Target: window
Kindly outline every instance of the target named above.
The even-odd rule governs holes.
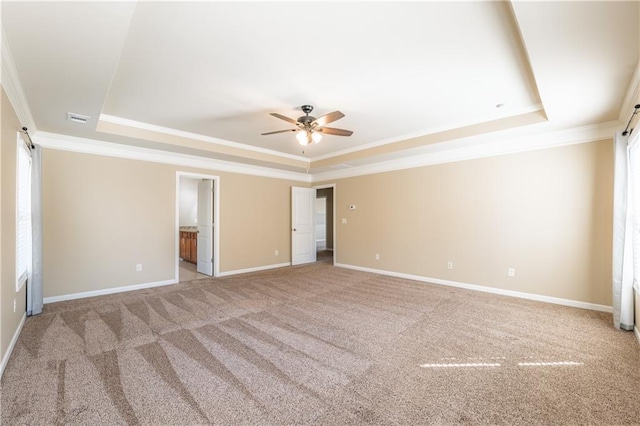
[[[18,132],[17,165],[17,198],[16,202],[17,208],[17,235],[16,239],[17,251],[17,274],[16,291],[19,291],[27,280],[27,276],[31,261],[31,160],[31,156],[26,144]]]

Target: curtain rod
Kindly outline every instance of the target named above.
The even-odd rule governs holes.
[[[34,149],[35,147],[29,134],[28,131],[27,127],[22,127],[22,133],[26,135],[29,143],[28,146],[30,149]]]
[[[634,111],[631,116],[624,131],[622,132],[622,136],[626,136],[632,133],[634,129],[632,127],[629,131],[629,127],[634,116],[639,113],[640,108],[640,104],[636,104],[634,107]]]

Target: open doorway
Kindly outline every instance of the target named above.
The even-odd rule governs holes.
[[[190,281],[218,276],[219,268],[218,264],[219,254],[217,249],[219,240],[217,227],[219,214],[219,180],[217,176],[213,176],[181,172],[177,172],[176,183],[176,243],[175,278],[177,282]]]
[[[316,187],[315,220],[316,228],[315,239],[316,237],[317,260],[325,262],[335,263],[335,224],[334,220],[335,216],[334,200],[335,184]]]

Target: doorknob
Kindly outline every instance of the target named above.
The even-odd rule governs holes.
[[[294,232],[298,230],[296,229],[295,227],[293,230]]]

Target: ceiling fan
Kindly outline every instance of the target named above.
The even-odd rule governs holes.
[[[313,106],[309,105],[304,105],[300,108],[306,115],[302,116],[295,120],[277,113],[270,113],[270,115],[295,125],[296,128],[263,133],[261,135],[268,135],[289,132],[297,132],[296,137],[299,143],[304,146],[311,144],[312,142],[316,143],[320,142],[323,134],[342,136],[350,136],[354,133],[349,130],[325,127],[329,123],[339,120],[345,116],[341,111],[335,111],[318,118],[308,115],[313,111]]]

